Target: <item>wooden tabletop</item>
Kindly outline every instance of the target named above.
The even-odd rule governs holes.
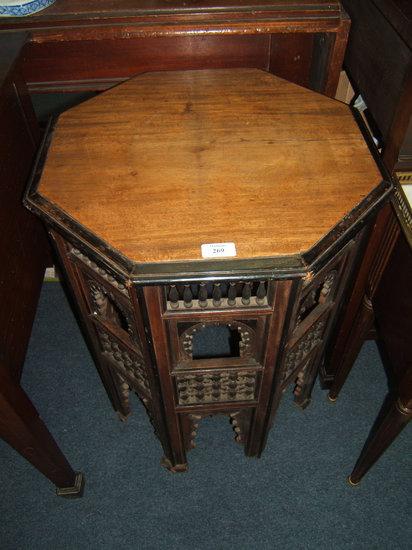
[[[309,249],[325,235],[381,182],[382,177],[347,106],[257,69],[223,69],[213,70],[147,73],[130,80],[64,113],[58,120],[39,187],[40,195],[65,211],[68,215],[130,259],[137,262],[161,262],[202,259],[201,244],[233,241],[238,258],[274,257],[301,253]]]

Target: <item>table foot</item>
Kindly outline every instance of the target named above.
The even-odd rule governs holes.
[[[81,498],[83,495],[85,482],[85,478],[83,472],[76,472],[75,482],[72,487],[56,487],[56,495],[66,498]]]
[[[131,415],[131,412],[130,412],[126,415],[125,415],[119,411],[116,411],[118,417],[121,422],[126,422]]]
[[[298,401],[295,399],[294,403],[299,409],[303,410],[308,407],[311,402],[311,398],[309,398],[302,401]]]
[[[336,397],[333,397],[329,394],[327,397],[328,401],[331,403],[336,403],[337,399],[337,395]]]
[[[347,481],[349,485],[355,487],[359,485],[360,484],[360,480],[356,482],[355,482],[352,480],[350,474],[347,478]]]
[[[182,473],[187,471],[188,469],[188,465],[187,463],[172,465],[171,461],[166,457],[161,458],[161,465],[173,473]]]

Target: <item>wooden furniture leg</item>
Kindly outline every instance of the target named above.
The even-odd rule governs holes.
[[[412,370],[410,369],[405,375],[399,386],[399,393],[392,399],[389,409],[383,418],[378,418],[354,468],[348,479],[350,485],[357,485],[368,471],[395,439],[412,418]]]
[[[372,326],[374,318],[372,303],[373,298],[399,232],[399,227],[392,212],[390,203],[378,215],[355,283],[353,292],[349,299],[345,314],[336,339],[333,351],[327,360],[323,375],[326,380],[329,373],[333,376],[330,383],[329,400],[335,402]]]
[[[84,477],[82,473],[74,471],[61,451],[52,436],[39,416],[37,411],[22,388],[14,381],[5,369],[0,368],[0,436],[51,481],[56,485],[56,492],[58,496],[69,497],[82,497],[84,485]]]
[[[411,419],[412,415],[412,347],[410,338],[412,327],[412,295],[410,284],[412,277],[412,252],[411,247],[402,229],[400,233],[382,278],[374,299],[374,310],[378,332],[384,354],[384,358],[391,379],[395,382],[389,405],[384,414],[380,415],[375,424],[353,471],[349,478],[350,484],[357,484]]]

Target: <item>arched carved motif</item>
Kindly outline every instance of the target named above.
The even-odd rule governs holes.
[[[236,331],[239,337],[238,348],[239,346],[239,355],[237,356],[244,358],[253,357],[255,351],[256,337],[256,333],[251,327],[244,323],[238,321],[216,322],[204,322],[193,325],[183,332],[180,337],[181,348],[184,355],[189,359],[193,359],[193,340],[195,335],[207,327],[212,326],[226,326],[232,331]]]

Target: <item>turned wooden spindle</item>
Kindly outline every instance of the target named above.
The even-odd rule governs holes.
[[[198,297],[198,302],[200,307],[203,308],[207,307],[207,303],[208,295],[206,283],[202,282],[199,286]]]
[[[170,285],[169,297],[169,301],[171,306],[173,309],[177,309],[179,306],[179,294],[176,285]]]
[[[212,299],[213,297],[213,304],[215,307],[219,307],[221,305],[222,297],[221,284],[219,283],[214,283],[213,288]]]
[[[266,294],[266,290],[265,281],[260,281],[256,292],[256,303],[259,305],[263,305],[265,300]]]
[[[186,308],[191,308],[193,304],[193,296],[192,292],[191,287],[189,284],[185,284],[187,285],[184,285],[183,297],[184,305]]]
[[[227,298],[227,302],[229,306],[234,306],[236,303],[236,282],[230,282],[229,285]]]
[[[242,302],[244,305],[248,305],[250,304],[251,292],[251,283],[249,282],[245,282],[243,287],[242,294]]]

